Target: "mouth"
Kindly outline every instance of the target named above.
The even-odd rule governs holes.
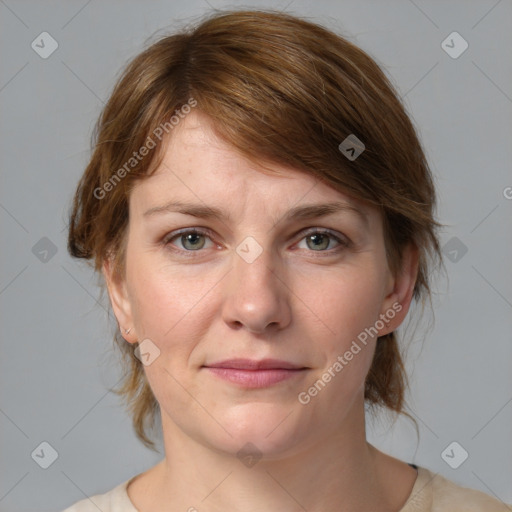
[[[289,362],[275,359],[256,360],[244,359],[233,359],[207,364],[202,367],[215,376],[221,379],[246,388],[259,388],[268,387],[289,379],[303,375],[309,368]]]

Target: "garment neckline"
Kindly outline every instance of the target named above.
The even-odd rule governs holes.
[[[433,476],[429,470],[411,463],[407,464],[414,468],[417,474],[414,484],[408,497],[404,505],[398,512],[409,512],[409,510],[421,511],[426,509],[417,507],[424,505],[428,499],[424,491],[427,484],[432,480]],[[128,494],[128,487],[132,481],[140,475],[135,475],[118,486],[115,493],[115,500],[117,505],[125,512],[139,512],[131,500]]]

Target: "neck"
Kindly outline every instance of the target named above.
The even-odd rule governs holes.
[[[145,495],[152,497],[142,506],[141,511],[158,509],[167,512],[180,511],[218,512],[228,510],[237,510],[247,512],[259,510],[279,510],[285,512],[303,510],[352,512],[362,510],[397,511],[404,502],[414,481],[412,477],[414,470],[378,451],[366,441],[364,407],[356,414],[352,414],[337,432],[326,435],[318,435],[308,442],[300,443],[301,449],[279,454],[266,454],[253,465],[245,465],[236,456],[237,449],[230,453],[214,449],[186,435],[169,417],[162,416],[165,451],[167,455],[153,470],[151,486],[147,487]],[[390,475],[392,471],[407,473],[407,487],[394,488]]]

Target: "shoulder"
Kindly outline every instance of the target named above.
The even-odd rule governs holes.
[[[138,512],[134,505],[130,500],[127,491],[127,487],[132,478],[121,483],[107,492],[102,494],[97,494],[85,499],[78,501],[61,512],[98,512],[99,509],[103,512]]]
[[[483,492],[462,486],[446,478],[423,467],[418,467],[418,477],[409,498],[401,512],[499,512],[512,512],[512,507]]]
[[[461,486],[452,481],[447,479],[439,474],[435,474],[430,472],[433,477],[433,511],[448,511],[455,512],[459,510],[466,512],[502,512],[512,510],[504,503],[489,495],[477,490]]]

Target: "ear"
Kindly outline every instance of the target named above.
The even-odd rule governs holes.
[[[106,258],[103,263],[102,269],[109,295],[110,301],[122,335],[124,339],[130,343],[133,343],[137,341],[130,302],[126,288],[126,282],[114,272],[113,262],[111,258]],[[124,331],[130,329],[128,334]]]
[[[379,337],[391,332],[398,328],[405,318],[409,310],[412,299],[417,277],[419,265],[419,252],[415,244],[410,243],[404,250],[402,257],[402,265],[396,276],[391,275],[388,289],[388,293],[383,302],[380,318],[385,324],[384,328],[379,330]]]

